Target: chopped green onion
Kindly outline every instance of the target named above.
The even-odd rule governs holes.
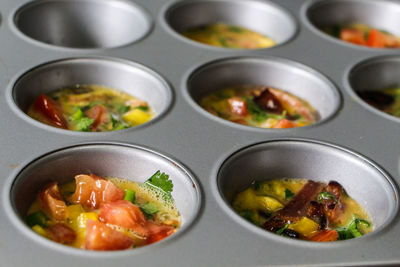
[[[136,199],[135,196],[136,195],[135,191],[129,189],[125,189],[125,195],[123,199],[131,202],[134,203],[135,199]]]
[[[81,119],[84,115],[81,109],[79,108],[78,108],[75,113],[71,116],[71,119],[75,121]]]
[[[32,227],[35,225],[38,225],[42,227],[46,227],[46,223],[48,219],[48,218],[44,212],[42,211],[38,211],[36,212],[31,214],[27,216],[26,221],[29,226]]]
[[[134,109],[138,109],[144,111],[148,111],[149,109],[149,107],[147,106],[139,106]]]
[[[94,120],[90,118],[84,117],[83,117],[77,121],[76,128],[79,131],[90,131],[89,127],[93,124]]]
[[[248,210],[243,210],[239,212],[240,217],[241,216],[252,223],[258,226],[260,226],[260,222],[255,219],[255,215],[254,211]]]
[[[286,223],[285,226],[280,229],[276,231],[276,234],[280,235],[288,228],[289,224]]]
[[[332,199],[335,201],[336,204],[338,201],[336,197],[330,193],[326,192],[321,192],[318,196],[318,201],[320,204],[323,200]]]
[[[158,212],[159,212],[159,210],[158,206],[150,202],[147,202],[146,204],[140,207],[141,211],[145,214],[147,218],[152,218],[152,215]]]

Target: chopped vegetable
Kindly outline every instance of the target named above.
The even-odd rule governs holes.
[[[152,187],[155,187],[164,192],[167,199],[170,199],[171,197],[171,193],[173,189],[173,184],[171,180],[169,179],[169,175],[162,173],[159,170],[149,178],[145,183],[146,184]]]
[[[128,189],[125,189],[125,195],[123,199],[129,201],[133,203],[135,202],[135,196],[136,192],[132,190]]]
[[[333,195],[327,192],[321,192],[318,196],[318,202],[322,202],[323,200],[330,199],[334,200],[335,204],[336,203],[338,202],[337,198]]]
[[[215,24],[203,25],[195,27],[181,33],[186,37],[195,41],[202,43],[219,47],[231,48],[236,49],[254,49],[267,48],[275,45],[275,42],[271,39],[258,33],[242,27],[235,25],[230,25],[222,23],[217,23]]]
[[[288,128],[305,126],[314,123],[318,118],[317,112],[306,102],[287,92],[281,90],[259,85],[248,85],[229,88],[224,88],[207,95],[200,101],[200,105],[206,110],[216,116],[220,117],[229,121],[245,125],[263,128]]]
[[[232,204],[233,208],[244,218],[254,224],[266,230],[286,237],[311,241],[324,242],[348,239],[361,236],[372,231],[372,225],[369,221],[369,216],[356,201],[350,198],[340,184],[335,181],[331,181],[327,184],[310,180],[285,178],[279,179],[268,180],[264,182],[257,181],[252,183],[251,186],[236,195]],[[353,216],[353,214],[358,214],[358,216]]]
[[[113,131],[120,130],[142,124],[150,120],[154,117],[154,111],[148,106],[147,102],[138,99],[126,93],[98,85],[78,85],[74,87],[63,88],[49,93],[46,95],[39,95],[28,111],[28,115],[41,122],[60,128],[77,131],[89,131],[94,132]]]
[[[44,212],[42,211],[37,211],[27,216],[26,220],[27,224],[31,227],[35,225],[38,225],[42,227],[46,227],[47,226],[46,223],[48,219],[48,218]]]

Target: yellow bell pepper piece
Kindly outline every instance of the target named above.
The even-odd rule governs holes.
[[[32,228],[33,232],[34,231],[38,234],[42,236],[47,237],[47,233],[46,230],[39,225],[34,225]]]
[[[78,218],[80,214],[84,213],[85,211],[81,205],[79,204],[75,205],[73,205],[67,206],[66,219],[67,225],[72,229],[76,231],[78,228],[78,223],[77,218]]]
[[[301,220],[291,224],[287,227],[292,230],[293,230],[306,237],[312,236],[318,229],[319,225],[314,221],[313,220],[303,216]]]
[[[147,122],[152,119],[153,115],[149,113],[141,110],[139,109],[133,109],[133,110],[123,115],[123,119],[133,125],[139,125]]]
[[[77,223],[79,230],[86,230],[86,226],[88,218],[89,219],[94,221],[98,221],[98,214],[94,212],[87,212],[85,213],[81,213],[77,218]]]
[[[283,208],[283,206],[279,201],[274,198],[266,196],[257,196],[255,192],[252,188],[249,188],[244,191],[238,194],[235,200],[233,205],[239,210],[257,210],[269,212],[273,212]]]

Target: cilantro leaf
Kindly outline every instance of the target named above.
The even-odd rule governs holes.
[[[293,192],[286,188],[285,191],[285,199],[287,200],[293,198],[295,195]]]
[[[76,129],[79,131],[90,131],[89,127],[93,124],[94,120],[90,118],[86,117],[83,117],[78,120],[76,120]]]
[[[173,189],[173,184],[171,180],[169,179],[169,175],[162,173],[159,170],[154,174],[146,181],[145,182],[146,185],[157,188],[158,189],[165,193],[164,195],[166,199],[170,199],[172,198],[171,193]]]

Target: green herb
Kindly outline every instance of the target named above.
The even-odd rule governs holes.
[[[84,114],[80,108],[77,108],[76,112],[70,117],[71,119],[71,120],[75,121],[80,119],[85,116],[84,115]]]
[[[243,32],[242,28],[241,28],[237,26],[229,26],[228,29],[229,31],[239,33]]]
[[[261,183],[257,181],[254,181],[253,184],[253,186],[255,190],[259,190],[261,187]]]
[[[250,210],[241,210],[243,211],[239,211],[239,215],[241,216],[250,222],[258,226],[260,226],[260,224],[255,218],[255,212]]]
[[[275,232],[277,233],[275,234],[282,235],[284,231],[288,228],[289,224],[286,223],[285,226]]]
[[[44,212],[42,211],[37,211],[27,216],[26,220],[27,224],[31,227],[35,225],[38,225],[42,227],[46,227],[46,223],[48,219],[48,218]]]
[[[295,195],[293,192],[286,188],[285,191],[285,199],[287,200],[293,198]]]
[[[76,120],[76,129],[79,131],[90,131],[89,127],[93,124],[94,120],[90,118],[86,117],[83,117],[78,120]]]
[[[149,109],[149,107],[147,106],[139,106],[134,109],[138,109],[144,111],[148,111]]]
[[[320,203],[324,200],[333,199],[335,202],[336,203],[338,202],[337,198],[333,195],[331,193],[325,192],[321,192],[318,196],[318,202]]]
[[[128,112],[129,111],[131,107],[129,105],[119,104],[118,107],[119,112],[124,113]]]
[[[169,179],[169,175],[162,173],[159,170],[149,178],[145,183],[145,184],[158,189],[164,192],[165,199],[171,199],[171,193],[173,189],[173,184],[171,180]]]
[[[357,218],[358,217],[354,215],[353,218],[347,226],[348,227],[344,227],[338,228],[336,229],[339,235],[339,239],[342,240],[350,239],[362,236],[363,234],[358,228],[359,225],[362,224],[368,226],[366,227],[370,227],[370,223],[367,221],[366,220]]]
[[[220,44],[224,47],[229,47],[228,43],[227,42],[227,38],[225,37],[220,37],[218,40]]]
[[[150,202],[147,202],[146,204],[140,207],[140,208],[144,214],[145,214],[147,218],[152,218],[153,214],[159,212],[159,208],[154,204]]]
[[[249,112],[252,116],[253,120],[254,120],[257,122],[261,122],[267,119],[268,118],[268,114],[258,105],[255,103],[253,99],[249,97],[245,97],[244,99],[246,102],[246,106]]]
[[[110,119],[112,123],[112,130],[117,131],[115,130],[120,130],[128,128],[129,126],[125,124],[126,123],[119,121],[116,117],[115,119],[114,115],[110,115]]]
[[[129,189],[125,189],[125,195],[123,199],[131,202],[134,203],[134,202],[136,198],[135,197],[135,193],[136,195],[135,191]]]

